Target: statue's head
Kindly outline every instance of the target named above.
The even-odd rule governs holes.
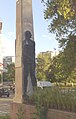
[[[25,34],[25,39],[29,40],[30,39],[32,35],[30,31],[26,31]]]

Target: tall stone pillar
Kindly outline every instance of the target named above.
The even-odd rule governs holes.
[[[24,65],[22,61],[23,61],[23,42],[25,39],[25,33],[26,31],[30,31],[30,32],[32,35],[31,40],[34,41],[33,25],[33,21],[32,8],[32,0],[16,0],[16,53],[15,68],[15,95],[14,102],[21,103],[23,103],[23,94],[24,96],[23,92],[24,94],[23,83],[24,85],[23,70],[24,70],[23,68],[24,66],[22,65]]]

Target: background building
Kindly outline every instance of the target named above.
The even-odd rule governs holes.
[[[10,69],[10,72],[8,71],[8,67],[10,68],[9,65],[11,66],[14,61],[14,58],[15,58],[14,56],[5,56],[3,57],[3,70],[6,70],[6,72],[5,71],[3,72],[3,82],[9,81],[10,79],[9,77],[12,77],[10,75],[13,75],[13,72],[12,71],[13,69],[12,70]],[[11,78],[11,79],[13,79]]]
[[[12,56],[6,56],[4,57],[3,58],[3,68],[7,68],[7,65],[12,63]]]
[[[45,55],[48,54],[50,55],[50,58],[56,57],[59,53],[58,50],[57,52],[55,48],[54,51],[50,51],[40,52],[39,54]]]

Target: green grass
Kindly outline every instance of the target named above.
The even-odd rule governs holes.
[[[0,115],[0,119],[10,119],[12,118],[8,115]]]

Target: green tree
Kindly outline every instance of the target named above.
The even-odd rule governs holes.
[[[43,53],[39,53],[37,57],[36,69],[37,75],[36,75],[38,80],[42,80],[42,79],[46,80],[50,80],[50,78],[48,68],[49,67],[52,60],[51,57],[51,52],[41,52]]]
[[[46,20],[47,19],[48,19],[50,23],[48,27],[49,27],[49,31],[56,34],[56,38],[59,43],[59,47],[62,48],[63,53],[64,55],[62,56],[63,58],[59,58],[60,60],[62,59],[62,63],[63,62],[61,67],[62,71],[63,72],[64,72],[66,78],[66,74],[68,78],[68,75],[69,77],[72,71],[74,75],[74,71],[76,67],[76,0],[42,0],[45,6],[44,16]],[[61,75],[60,72],[59,75]],[[65,61],[65,65],[64,63]]]
[[[4,76],[5,80],[14,81],[15,79],[15,64],[13,63],[9,64],[7,66],[7,72],[4,73]]]
[[[40,80],[44,79],[45,80],[50,80],[51,78],[51,82],[66,82],[64,81],[72,82],[76,82],[76,74],[75,70],[76,72],[76,66],[74,69],[73,63],[69,60],[65,60],[69,58],[73,58],[72,55],[72,54],[68,56],[67,57],[66,52],[60,52],[57,56],[52,59],[48,56],[51,56],[47,53],[40,53],[37,58],[37,68],[36,66],[37,70],[36,68],[37,74],[37,79]]]
[[[53,62],[55,69],[54,73],[56,81],[59,82],[63,81],[64,79],[65,81],[68,76],[70,72],[71,71],[69,71],[67,66],[70,66],[68,65],[67,64],[65,58],[64,52],[60,52],[62,53],[58,53],[60,54],[54,58],[53,61]]]
[[[62,47],[66,46],[67,43],[70,38],[69,37],[69,36],[73,36],[73,38],[76,34],[76,9],[75,4],[76,6],[76,0],[44,0],[42,0],[47,2],[44,2],[44,3],[46,7],[45,6],[44,16],[46,20],[47,18],[50,22],[49,27],[49,31],[55,33],[56,33],[56,38],[60,44],[60,47],[64,46]],[[74,39],[76,39],[75,37]]]
[[[53,58],[52,63],[49,67],[48,69],[50,70],[50,75],[52,75],[51,78],[51,82],[61,82],[65,81],[72,82],[76,82],[76,71],[75,73],[76,69],[76,66],[72,66],[76,64],[74,62],[72,63],[73,58],[72,55],[72,54],[68,56],[67,56],[65,52],[60,52],[57,56]],[[65,59],[69,59],[68,58],[72,60],[67,60]]]
[[[64,63],[62,59],[63,59],[63,53],[62,52],[60,53],[55,57],[53,58],[52,62],[49,67],[50,68],[48,68],[51,79],[51,82],[59,82],[63,81],[64,78],[65,80],[66,75],[65,74],[65,70],[63,69]]]

